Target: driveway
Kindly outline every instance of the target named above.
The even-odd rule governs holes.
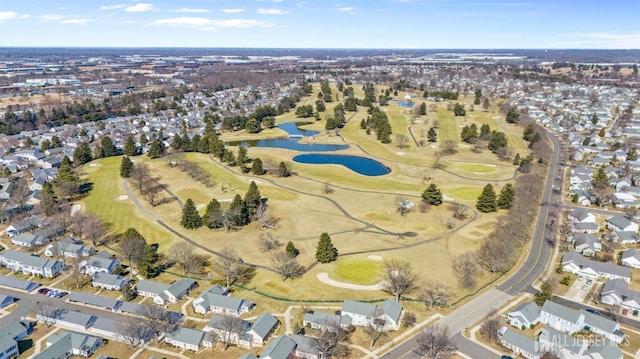
[[[564,297],[578,303],[583,303],[595,281],[591,279],[592,283],[588,286],[587,281],[590,279],[585,277],[581,279],[576,279],[572,285],[567,291]],[[587,286],[585,290],[581,288],[586,285]]]

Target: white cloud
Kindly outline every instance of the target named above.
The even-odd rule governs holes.
[[[601,33],[593,33],[579,34],[578,37],[585,39],[595,47],[610,48],[640,48],[640,33],[614,33],[605,32]]]
[[[102,6],[98,9],[103,10],[112,10],[124,8],[128,6],[127,4],[115,4],[113,5],[108,5]]]
[[[186,7],[184,8],[174,10],[170,10],[170,12],[187,13],[207,13],[211,11],[207,9],[203,9],[187,8]]]
[[[348,12],[353,11],[357,9],[356,7],[341,7],[336,9],[339,11],[342,12]]]
[[[218,28],[241,28],[264,27],[270,27],[274,25],[269,22],[264,22],[251,19],[239,19],[217,20],[200,17],[179,17],[175,18],[160,19],[152,22],[153,25],[186,27],[193,28],[200,28],[204,30],[212,30]]]
[[[42,20],[49,21],[58,21],[62,20],[63,17],[61,15],[55,14],[47,14],[43,15],[41,15],[38,17]]]
[[[257,10],[259,14],[268,15],[282,15],[287,13],[284,10],[275,8],[265,9],[267,8],[260,8]]]
[[[0,21],[15,19],[17,17],[17,13],[12,11],[2,11],[4,12],[0,12]]]
[[[264,2],[268,1],[270,2],[279,3],[283,1],[284,0],[255,0],[258,2]]]
[[[155,8],[153,4],[145,3],[140,3],[135,5],[124,8],[126,12],[146,12],[150,11],[155,10]]]
[[[68,20],[60,21],[60,24],[85,24],[95,21],[91,19],[70,19]]]
[[[225,13],[229,14],[234,13],[238,13],[243,12],[246,10],[239,8],[235,8],[231,9],[221,9],[222,12]]]

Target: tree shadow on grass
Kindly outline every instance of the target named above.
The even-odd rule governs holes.
[[[92,182],[88,182],[81,184],[79,187],[79,192],[81,196],[84,196],[88,194],[93,189],[94,183]]]

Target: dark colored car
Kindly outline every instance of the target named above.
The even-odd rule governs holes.
[[[502,354],[501,359],[513,359],[513,357],[505,355],[503,355]]]
[[[586,309],[586,311],[591,313],[595,315],[599,315],[599,312],[593,309],[589,308],[590,309]]]
[[[44,295],[45,295],[50,292],[50,290],[46,288],[42,288],[38,290],[38,293]]]

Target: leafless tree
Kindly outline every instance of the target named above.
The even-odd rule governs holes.
[[[273,267],[279,274],[283,276],[283,280],[300,276],[304,273],[304,267],[299,264],[295,258],[290,256],[285,252],[277,252],[272,258]]]
[[[317,352],[320,359],[337,358],[348,357],[349,353],[349,349],[347,345],[347,342],[349,338],[349,332],[341,328],[337,322],[330,322],[328,323],[321,323],[323,327],[318,335],[311,338],[311,345]]]
[[[386,322],[384,318],[384,311],[377,305],[375,312],[370,314],[373,319],[374,320],[368,321],[367,326],[364,327],[364,330],[370,340],[369,348],[372,349],[375,345],[375,344],[388,334],[385,329]]]
[[[228,247],[222,250],[219,257],[215,260],[214,265],[215,271],[223,275],[226,283],[226,287],[229,288],[244,271],[244,266],[242,260],[235,249]]]
[[[514,243],[511,241],[502,240],[494,236],[491,236],[486,239],[478,250],[476,256],[481,266],[493,273],[493,274],[506,272],[510,268],[514,258]]]
[[[158,206],[159,202],[159,198],[161,194],[162,189],[162,185],[149,176],[145,182],[143,195],[147,200],[152,207]]]
[[[412,204],[408,199],[406,196],[398,195],[400,196],[396,196],[396,200],[397,210],[401,215],[402,216],[412,210]]]
[[[278,218],[274,216],[269,208],[266,204],[261,202],[256,209],[256,214],[255,212],[254,218],[257,223],[258,228],[263,229],[275,229],[279,220]]]
[[[421,300],[423,300],[429,308],[430,312],[433,308],[433,306],[442,306],[446,305],[449,297],[448,289],[446,285],[436,280],[428,279],[421,288],[419,296]]]
[[[457,145],[456,141],[452,140],[445,140],[442,144],[442,153],[445,155],[452,155],[457,153]]]
[[[142,324],[151,330],[156,338],[156,340],[160,340],[161,336],[175,326],[172,322],[170,312],[161,307],[153,304],[151,305],[141,305],[136,312],[139,316],[138,318]]]
[[[125,341],[129,343],[132,349],[136,346],[144,343],[153,336],[150,329],[143,323],[136,318],[127,317],[127,318],[116,322],[116,331]]]
[[[100,243],[102,238],[107,234],[108,228],[102,220],[97,216],[92,214],[88,214],[83,224],[84,227],[83,232],[86,234],[87,238],[91,240],[94,246],[98,246]]]
[[[283,245],[269,233],[261,233],[258,239],[259,247],[261,251],[266,252],[279,248]]]
[[[48,328],[56,322],[56,318],[62,313],[60,308],[56,307],[49,301],[45,301],[38,304],[36,312],[36,317],[44,323],[47,328]]]
[[[476,138],[472,140],[472,151],[475,153],[480,153],[485,149],[487,148],[487,141],[482,140],[477,138]]]
[[[86,229],[85,223],[89,216],[86,212],[78,211],[71,216],[70,215],[71,221],[71,229],[73,236],[79,239],[83,239],[85,234],[85,227]]]
[[[388,293],[395,296],[396,301],[398,301],[402,295],[411,293],[416,287],[417,278],[409,262],[394,260],[385,262],[382,271],[382,275],[383,279],[382,284],[383,290]]]
[[[130,177],[134,182],[140,193],[144,193],[144,186],[146,182],[148,177],[150,177],[150,172],[148,166],[144,164],[135,164],[130,173]]]
[[[460,286],[464,288],[472,288],[476,286],[476,281],[477,267],[472,253],[467,252],[456,256],[452,262],[452,266],[458,278]]]
[[[402,134],[399,134],[395,136],[395,140],[398,147],[402,149],[408,145],[409,139],[406,135]]]
[[[136,262],[144,256],[144,254],[146,243],[144,239],[136,236],[126,236],[121,239],[119,243],[118,243],[121,255],[128,261],[129,267],[130,277],[133,278],[133,263]]]
[[[443,159],[444,155],[443,152],[439,151],[435,151],[433,155],[433,162],[432,167],[435,169],[439,169],[443,168]]]
[[[189,243],[180,241],[170,247],[169,252],[170,258],[175,261],[177,265],[181,268],[184,274],[189,273],[193,273],[197,274],[202,272],[202,270],[206,265],[208,261],[206,256],[197,254],[194,246]]]
[[[31,193],[28,184],[27,179],[23,177],[16,181],[13,189],[10,194],[9,201],[10,204],[16,206],[20,208],[24,208],[28,200]]]
[[[424,328],[417,338],[417,347],[413,350],[419,355],[431,359],[444,359],[452,357],[456,350],[456,347],[451,338],[448,327],[437,324],[431,324]]]
[[[496,154],[500,160],[507,161],[511,160],[512,156],[512,151],[510,148],[506,147],[501,147],[496,150]]]
[[[323,193],[326,194],[330,194],[334,193],[334,190],[330,183],[331,182],[325,182],[323,185]]]
[[[70,264],[71,268],[68,272],[71,279],[72,279],[77,290],[79,289],[91,281],[91,277],[88,275],[83,273],[80,265],[83,259],[79,258],[71,258]]]
[[[235,317],[224,315],[217,320],[216,325],[217,329],[219,329],[218,341],[223,344],[223,350],[226,351],[231,344],[237,344],[240,337],[246,328],[245,323],[242,319]]]
[[[481,327],[481,332],[484,336],[490,343],[495,343],[498,339],[498,331],[503,325],[500,315],[497,309],[495,308],[488,312],[486,319],[482,322]]]

